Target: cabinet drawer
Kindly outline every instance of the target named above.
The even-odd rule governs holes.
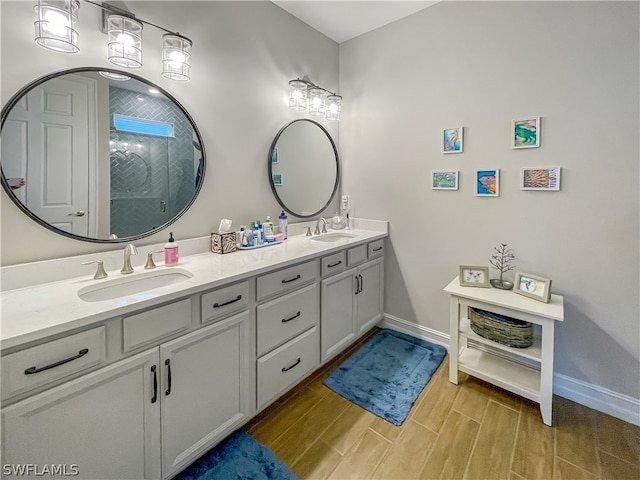
[[[201,295],[202,319],[202,323],[207,323],[233,312],[248,308],[249,298],[249,282],[245,282],[226,287]]]
[[[55,381],[71,374],[100,364],[105,361],[105,326],[96,328],[75,334],[39,345],[2,357],[2,398],[7,398],[12,395]]]
[[[321,261],[321,276],[323,277],[344,271],[347,267],[346,262],[346,251],[342,251],[322,258]]]
[[[384,254],[384,239],[379,239],[368,244],[368,258],[371,259],[379,257]]]
[[[257,370],[258,386],[257,401],[260,408],[302,378],[316,367],[319,361],[318,338],[318,328],[314,327],[311,329],[258,360]]]
[[[317,278],[317,261],[311,261],[280,270],[276,272],[264,275],[257,278],[257,300],[259,301],[275,294],[293,290]]]
[[[367,258],[367,245],[363,244],[353,248],[350,248],[347,253],[348,266],[352,266],[364,262]]]
[[[191,317],[191,303],[190,298],[124,318],[123,323],[124,352],[130,351],[138,347],[163,338],[181,331],[186,330],[190,327]]]
[[[273,348],[281,344],[318,323],[319,315],[319,287],[317,283],[266,303],[257,308],[257,352],[258,356],[262,355]]]

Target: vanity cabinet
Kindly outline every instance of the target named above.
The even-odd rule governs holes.
[[[381,240],[377,245],[372,248],[370,244],[356,247],[347,251],[347,267],[366,261],[366,263],[321,280],[321,362],[323,363],[334,356],[375,325],[383,317],[383,244]],[[374,260],[365,261],[370,257]]]

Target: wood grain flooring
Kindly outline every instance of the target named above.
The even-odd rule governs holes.
[[[323,380],[367,339],[366,337],[307,379],[252,420],[245,428],[252,436],[272,450],[301,479],[402,479],[557,480],[561,479],[640,480],[640,428],[560,397],[554,397],[554,427],[543,425],[538,405],[473,377],[462,375],[458,386],[448,382],[448,362],[447,358],[421,393],[404,423],[397,427],[347,401],[323,385]]]

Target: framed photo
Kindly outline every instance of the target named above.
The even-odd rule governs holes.
[[[476,182],[475,192],[476,196],[488,196],[495,197],[499,196],[499,170],[496,169],[475,170],[475,184]]]
[[[455,153],[463,153],[463,127],[455,127],[457,128],[443,129],[442,132],[442,153],[446,154]]]
[[[545,303],[549,303],[551,292],[551,281],[552,280],[525,273],[517,272],[515,276],[514,289],[514,293],[522,295]]]
[[[432,189],[437,190],[458,190],[458,171],[457,170],[453,171],[432,171]]]
[[[540,146],[540,138],[541,132],[540,117],[532,117],[519,120],[512,120],[511,144],[513,149],[535,148]]]
[[[276,147],[274,147],[271,159],[271,163],[274,164],[278,164],[279,162],[279,157],[278,148]]]
[[[489,278],[489,268],[486,266],[477,266],[459,265],[459,281],[461,286],[484,287],[490,287]]]
[[[535,190],[558,191],[560,190],[560,179],[561,167],[549,167],[547,168],[521,168],[520,189],[523,190]]]
[[[279,173],[275,174],[272,174],[272,181],[274,186],[282,186],[283,184],[283,174]]]

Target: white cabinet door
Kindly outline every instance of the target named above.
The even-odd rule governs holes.
[[[383,258],[366,264],[359,268],[357,275],[359,275],[359,289],[356,295],[356,322],[357,334],[363,333],[371,328],[382,318],[383,310],[383,276],[382,272],[383,266]]]
[[[160,392],[154,389],[154,384],[159,387],[157,373],[158,348],[119,362],[2,409],[3,437],[2,454],[3,464],[15,468],[29,463],[41,469],[45,466],[59,468],[57,477],[76,469],[78,479],[156,479],[160,477]],[[32,471],[32,476],[40,476]],[[158,394],[154,400],[155,390]]]
[[[204,452],[218,440],[230,432],[252,413],[251,400],[255,401],[255,376],[251,374],[252,356],[249,322],[251,317],[248,312],[244,312],[201,329],[160,346],[160,361],[162,381],[161,395],[162,399],[162,441],[163,477],[167,478],[193,460],[195,456]]]
[[[356,289],[356,269],[352,269],[342,273],[326,279],[321,282],[321,363],[333,356],[351,342],[355,336],[354,319],[355,307],[354,296]]]

